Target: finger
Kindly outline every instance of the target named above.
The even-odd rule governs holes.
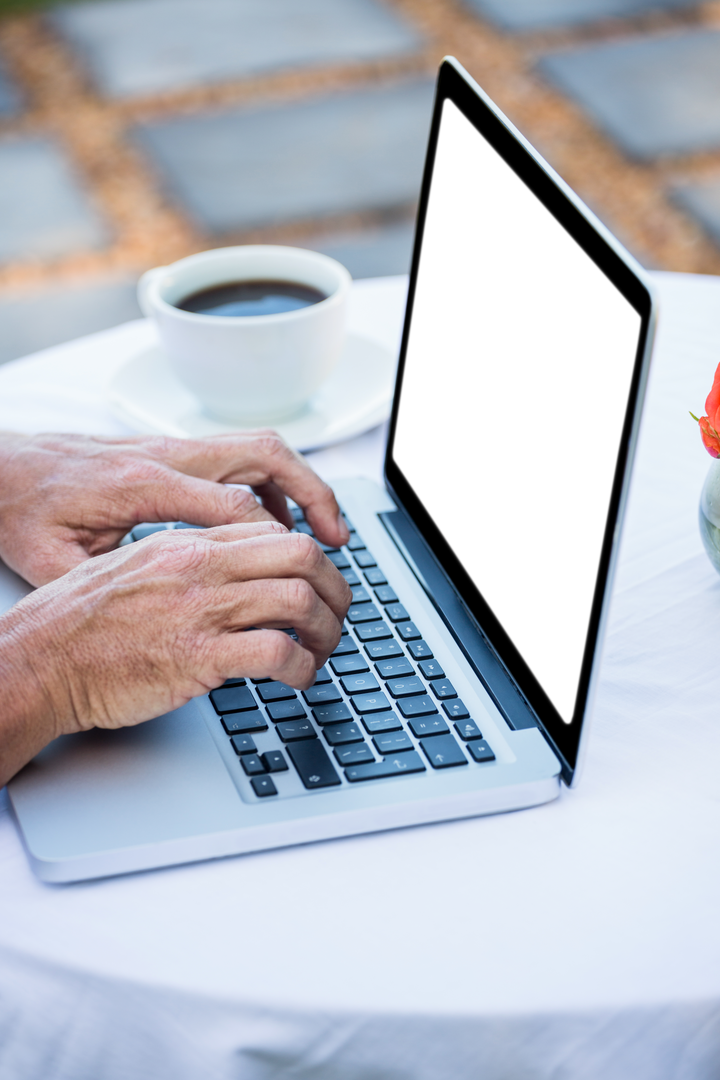
[[[245,677],[255,679],[268,678],[281,681],[298,689],[306,689],[313,684],[316,676],[316,664],[314,656],[286,634],[280,631],[263,629],[237,633],[221,633],[213,644],[212,653],[218,672],[217,683],[232,677]]]
[[[263,535],[247,536],[248,526],[230,526],[204,533],[205,539],[224,541],[218,548],[210,553],[212,579],[218,584],[274,578],[302,578],[311,586],[340,622],[345,618],[353,593],[344,578],[311,538],[303,534],[293,534],[269,530],[269,523],[263,523]],[[283,527],[273,523],[276,531]]]
[[[288,508],[287,501],[281,489],[272,481],[265,484],[253,486],[254,495],[259,499],[266,510],[274,517],[288,528],[292,529],[296,523]]]
[[[250,628],[277,629],[292,627],[297,633],[300,644],[313,654],[317,667],[322,666],[340,641],[342,624],[305,579],[256,579],[216,591],[211,601],[214,617],[227,629],[241,630]]]
[[[226,483],[244,483],[254,487],[272,482],[303,509],[309,523],[320,540],[326,544],[339,545],[347,542],[349,533],[331,489],[313,471],[304,459],[288,447],[275,432],[263,431],[240,436],[216,436],[201,440],[161,440],[158,457],[182,472]]]
[[[253,494],[244,489],[210,481],[168,470],[162,470],[158,475],[148,480],[137,490],[133,492],[134,509],[139,521],[165,521],[180,520],[202,527],[210,527],[244,522],[269,521],[274,517],[257,500]]]

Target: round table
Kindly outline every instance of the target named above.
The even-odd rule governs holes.
[[[4,1080],[175,1080],[313,1078],[325,1080],[507,1080],[542,1077],[573,1080],[697,1080],[718,1076],[720,1057],[720,741],[718,651],[720,639],[720,581],[702,551],[696,520],[700,486],[709,463],[687,410],[701,410],[720,354],[720,279],[658,273],[661,317],[586,768],[578,789],[539,809],[364,836],[69,886],[42,885],[31,874],[6,803],[0,802],[0,1072]],[[125,430],[104,405],[103,387],[128,351],[149,340],[153,330],[143,320],[12,363],[0,369],[0,427],[30,431],[50,428],[111,433]],[[355,329],[397,349],[405,281],[386,279],[355,284],[352,317]],[[382,430],[311,456],[321,475],[380,474]],[[580,415],[568,419],[568,452],[580,454],[588,436]]]

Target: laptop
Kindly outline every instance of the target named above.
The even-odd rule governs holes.
[[[326,553],[353,586],[353,599],[340,644],[307,692],[274,681],[237,679],[169,714],[133,728],[65,736],[44,749],[9,785],[10,800],[32,867],[44,881],[67,882],[431,822],[536,807],[577,783],[600,666],[602,641],[655,324],[653,296],[638,266],[453,58],[440,68],[420,200],[405,322],[386,453],[384,489],[366,480],[341,481],[335,489],[352,531],[348,545]],[[7,607],[23,593],[24,584],[5,570],[1,598]],[[295,508],[296,528],[311,531],[299,508]]]

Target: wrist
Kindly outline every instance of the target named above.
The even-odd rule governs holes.
[[[60,735],[77,729],[70,701],[65,708],[62,703],[67,696],[51,676],[52,645],[44,628],[37,625],[26,605],[28,600],[21,602],[0,618],[0,686],[2,690],[2,709],[0,713],[0,787],[6,782],[47,744]]]

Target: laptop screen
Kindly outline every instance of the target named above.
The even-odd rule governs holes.
[[[401,381],[394,419],[392,454],[394,465],[564,724],[574,721],[628,407],[644,326],[640,313],[587,250],[450,98],[443,98],[436,117],[434,160],[424,193],[424,216],[415,255],[411,319],[406,327]]]

